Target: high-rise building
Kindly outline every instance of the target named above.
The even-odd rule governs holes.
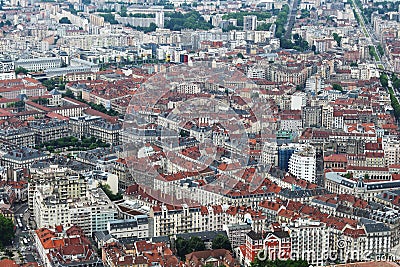
[[[293,146],[287,145],[282,145],[278,150],[278,165],[281,170],[288,171],[289,169],[289,160],[293,153],[294,153],[295,149]]]
[[[289,172],[298,178],[306,180],[312,183],[316,183],[316,152],[315,148],[309,145],[307,145],[298,147],[289,160]]]
[[[244,16],[243,19],[243,30],[245,31],[256,30],[257,26],[257,16],[253,16],[253,15],[251,16]]]

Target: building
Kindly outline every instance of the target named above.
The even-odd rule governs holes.
[[[291,255],[291,239],[288,232],[284,231],[267,232],[262,234],[251,231],[246,236],[246,243],[244,247],[244,263],[245,266],[250,266],[250,263],[253,262],[256,257],[261,258],[272,260],[280,259],[281,260],[290,259]]]
[[[24,147],[19,148],[21,149],[13,149],[6,152],[8,153],[3,154],[0,159],[0,162],[2,166],[7,166],[9,167],[18,169],[19,168],[28,168],[34,163],[38,161],[45,160],[49,158],[49,155],[41,151],[30,148]]]
[[[86,137],[90,135],[90,126],[101,119],[102,118],[98,116],[94,116],[86,115],[87,116],[71,117],[70,116],[69,125],[70,131],[72,135],[79,138]]]
[[[193,266],[197,267],[204,266],[220,266],[239,267],[240,265],[235,259],[232,255],[230,251],[223,249],[216,249],[214,250],[196,251],[186,255],[186,266]]]
[[[322,223],[318,221],[314,221],[307,219],[299,219],[286,226],[287,231],[290,233],[291,245],[292,259],[297,260],[306,260],[310,264],[314,266],[321,266],[325,264],[325,260],[326,254],[329,250],[329,232],[326,226]]]
[[[0,80],[4,80],[15,79],[16,77],[14,66],[14,62],[10,60],[0,60]]]
[[[253,15],[249,15],[251,16],[244,16],[243,19],[243,30],[246,31],[253,31],[257,29],[257,16]]]
[[[127,239],[131,239],[135,240],[149,237],[149,221],[147,215],[136,215],[133,219],[117,220],[107,222],[107,230],[110,235],[119,240],[126,238]]]
[[[16,68],[21,67],[30,71],[42,71],[48,69],[60,68],[62,64],[62,62],[61,58],[55,57],[41,57],[43,58],[22,59],[15,61],[15,66],[18,67]]]
[[[121,143],[120,138],[120,134],[122,131],[122,127],[121,123],[115,122],[117,123],[112,123],[105,120],[99,120],[94,122],[94,123],[89,125],[89,129],[90,135],[95,137],[104,142],[109,143],[113,145],[118,145]]]
[[[200,207],[189,207],[186,205],[179,207],[175,207],[168,205],[164,205],[160,206],[155,206],[151,208],[150,213],[150,217],[153,218],[154,228],[154,233],[150,233],[154,236],[160,236],[169,235],[186,232],[197,232],[203,229],[205,223],[201,217],[201,212]]]
[[[310,127],[320,128],[321,126],[321,107],[319,106],[305,106],[303,107],[302,108],[302,118],[303,128]]]
[[[37,120],[30,123],[29,124],[30,127],[35,134],[35,140],[36,144],[42,144],[54,140],[60,139],[64,137],[70,136],[69,126],[68,125],[68,121],[64,120],[53,119],[51,120]]]
[[[113,204],[104,192],[99,188],[88,190],[85,197],[77,198],[63,198],[60,194],[57,188],[43,188],[41,189],[36,189],[33,198],[33,215],[38,228],[49,227],[55,225],[75,225],[81,227],[84,232],[91,235],[95,232],[106,230],[108,222],[115,220],[117,211]]]
[[[0,129],[0,140],[8,144],[13,144],[22,147],[33,147],[35,144],[35,133],[30,130],[29,127],[22,127],[14,128],[10,127],[8,128],[4,128]]]
[[[250,232],[252,228],[250,224],[242,223],[237,224],[225,225],[224,224],[223,229],[226,231],[231,244],[232,248],[236,248],[240,246],[245,244],[246,240],[246,234]]]
[[[41,228],[34,231],[34,235],[35,245],[39,255],[45,267],[51,267],[55,266],[60,267],[78,267],[83,266],[102,267],[103,263],[94,249],[93,249],[89,240],[85,235],[81,228],[73,226],[66,230],[65,231],[63,226],[56,226],[56,230],[51,230],[47,228]]]
[[[278,166],[278,147],[276,143],[274,142],[272,143],[265,143],[263,149],[261,153],[261,163],[262,163],[269,166]]]
[[[31,167],[30,172],[31,176],[28,185],[28,205],[31,215],[33,212],[34,195],[37,189],[48,188],[57,188],[61,200],[66,200],[69,198],[77,198],[85,196],[87,192],[88,188],[87,184],[83,178],[79,176],[73,171],[69,168],[63,167],[56,165],[44,165],[43,167],[39,165],[41,167]]]
[[[287,145],[283,145],[278,148],[278,165],[280,169],[285,171],[289,171],[289,161],[291,157],[295,151],[295,147],[293,146]]]
[[[315,184],[316,180],[316,152],[315,148],[309,145],[298,147],[290,158],[289,163],[289,172],[296,177],[310,182]]]

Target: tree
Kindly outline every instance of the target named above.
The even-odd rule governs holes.
[[[191,252],[197,251],[201,251],[205,250],[205,245],[203,241],[199,237],[195,236],[193,237],[191,237],[189,241],[189,246],[191,250]]]
[[[342,92],[343,90],[342,86],[338,84],[333,84],[332,86],[334,90],[336,90]]]
[[[231,250],[231,244],[227,236],[222,234],[219,234],[213,239],[212,244],[212,249],[222,249]]]
[[[384,55],[384,51],[383,47],[379,44],[377,47],[379,53],[382,57]]]
[[[59,21],[60,24],[72,24],[70,20],[66,17],[62,17]]]
[[[4,215],[0,214],[0,246],[2,247],[6,246],[11,245],[12,241],[12,240],[14,237],[14,227],[13,223],[11,219],[5,217]]]
[[[333,35],[332,35],[335,41],[336,41],[338,46],[341,47],[341,43],[342,37],[337,34],[338,33],[333,33]]]
[[[65,93],[64,95],[63,93],[63,97],[67,97],[72,98],[74,99],[75,97],[74,93],[69,89],[67,89]]]
[[[27,74],[29,71],[26,69],[20,66],[16,68],[15,71],[15,72],[17,75],[22,73],[23,74]]]
[[[177,255],[183,260],[185,259],[185,255],[195,251],[201,251],[205,250],[205,245],[203,241],[198,237],[192,237],[188,240],[181,237],[178,237],[175,242],[175,247],[177,251]]]
[[[237,57],[243,59],[244,58],[243,54],[239,52],[238,54],[237,52]]]
[[[109,198],[112,201],[121,200],[123,198],[122,194],[118,192],[117,194],[112,193],[112,192],[109,185],[107,184],[100,184],[99,186]]]
[[[387,75],[383,74],[381,75],[380,76],[380,81],[382,86],[386,88],[387,86],[388,88],[388,79]]]

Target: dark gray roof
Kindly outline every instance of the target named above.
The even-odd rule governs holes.
[[[252,230],[252,232],[251,230],[248,234],[247,232],[247,236],[248,236],[253,240],[261,240],[262,238],[262,234],[260,233],[256,233],[256,232]]]
[[[205,241],[213,240],[218,234],[221,234],[227,236],[227,233],[224,231],[205,231],[203,232],[196,232],[188,233],[176,234],[176,238],[181,237],[185,239],[189,239],[191,237],[198,237]]]
[[[94,233],[94,237],[99,241],[107,241],[112,238],[112,237],[107,230],[103,231],[98,231]]]
[[[138,225],[137,220],[133,219],[129,219],[125,220],[119,220],[111,221],[110,224],[110,230],[120,229],[122,228],[126,228],[137,227]]]

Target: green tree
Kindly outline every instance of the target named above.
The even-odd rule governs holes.
[[[197,251],[201,251],[205,250],[205,245],[203,241],[199,237],[195,236],[189,239],[189,246],[191,250],[191,252]]]
[[[377,47],[379,53],[382,57],[384,55],[384,51],[383,47],[379,44]]]
[[[66,17],[62,17],[59,21],[60,24],[72,24],[70,20]]]
[[[12,240],[14,237],[14,225],[11,219],[5,217],[4,215],[0,214],[0,246],[2,247],[6,246],[11,245],[12,241]]]
[[[99,186],[109,198],[112,201],[121,200],[123,198],[122,194],[118,192],[117,194],[112,193],[112,192],[109,185],[107,184],[100,184]]]
[[[22,73],[23,74],[27,74],[29,71],[26,69],[20,66],[16,68],[15,71],[15,72],[17,75]]]
[[[338,46],[341,47],[341,43],[342,37],[337,34],[338,33],[333,33],[332,35],[334,39],[337,43]]]
[[[222,234],[219,234],[213,239],[212,244],[212,249],[222,249],[231,250],[231,244],[227,236]]]
[[[237,57],[243,59],[244,58],[243,54],[239,52],[238,54],[237,52]]]
[[[382,86],[386,88],[388,87],[388,78],[386,74],[381,74],[380,77],[380,81]]]
[[[175,242],[175,247],[177,251],[177,255],[183,260],[185,259],[185,255],[195,251],[201,251],[205,250],[205,245],[203,241],[198,237],[193,236],[195,237],[192,237],[188,240],[181,237],[178,237]]]
[[[334,90],[336,90],[342,92],[343,90],[342,86],[338,84],[333,84],[332,86]]]
[[[64,95],[63,93],[63,97],[67,97],[72,98],[74,99],[75,97],[74,93],[69,89],[67,89],[65,93]]]

